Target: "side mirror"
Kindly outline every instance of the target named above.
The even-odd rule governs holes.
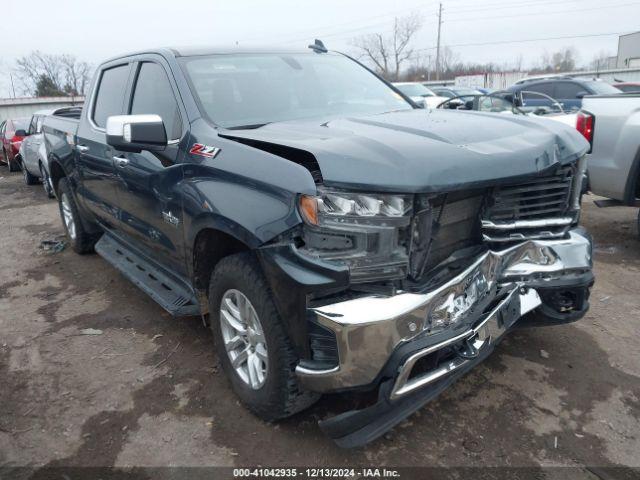
[[[106,127],[106,138],[107,144],[118,150],[138,153],[144,150],[151,151],[160,151],[164,150],[167,144],[167,137],[166,132],[162,118],[158,115],[152,114],[143,114],[141,115],[126,115],[112,116],[108,117]]]
[[[577,99],[581,99],[585,96],[588,95],[588,92],[584,91],[581,91],[577,93],[576,96]]]
[[[24,137],[28,136],[27,132],[23,129],[17,129],[14,134],[15,136]]]

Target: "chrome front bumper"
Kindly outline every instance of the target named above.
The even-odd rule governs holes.
[[[396,380],[391,396],[396,398],[436,381],[463,366],[467,362],[459,358],[426,375],[409,379],[413,365],[422,357],[454,343],[467,340],[471,346],[480,349],[498,339],[510,325],[504,325],[501,319],[504,308],[517,305],[516,319],[540,305],[540,298],[535,288],[592,269],[591,240],[579,229],[569,231],[569,238],[548,240],[529,240],[501,250],[490,250],[482,254],[466,269],[439,288],[419,293],[402,292],[392,297],[368,296],[311,309],[310,313],[318,323],[335,333],[340,364],[332,369],[318,370],[297,366],[296,372],[302,385],[309,390],[323,392],[368,385],[374,381],[397,348],[407,343],[430,335],[428,317],[434,307],[450,299],[465,298],[471,279],[482,278],[486,286],[486,293],[503,299],[487,313],[473,315],[473,307],[446,331],[433,334],[433,344],[414,353],[399,366]]]

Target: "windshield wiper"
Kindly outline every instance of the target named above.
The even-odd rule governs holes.
[[[267,122],[265,123],[250,124],[244,125],[240,125],[229,127],[227,127],[228,130],[232,130],[253,129],[257,129],[264,126],[269,124],[273,122]]]

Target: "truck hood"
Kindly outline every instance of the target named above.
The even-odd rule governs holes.
[[[306,151],[316,159],[325,185],[343,188],[395,192],[433,192],[506,183],[522,177],[531,176],[578,159],[588,151],[589,144],[574,128],[555,122],[518,116],[459,111],[433,110],[413,110],[333,120],[303,120],[273,123],[253,130],[226,130],[219,135],[232,140],[290,147],[291,151]],[[286,157],[296,162],[294,153]]]

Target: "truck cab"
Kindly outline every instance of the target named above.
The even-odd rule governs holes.
[[[316,44],[305,50],[223,49],[159,49],[115,58],[100,65],[79,122],[46,117],[44,131],[52,176],[67,237],[78,254],[95,251],[174,316],[200,315],[212,329],[220,361],[237,395],[250,410],[265,420],[277,420],[304,409],[326,392],[378,393],[368,407],[323,421],[321,427],[342,446],[361,445],[377,437],[437,395],[491,352],[503,335],[517,325],[556,325],[578,320],[586,313],[592,282],[590,236],[579,226],[581,182],[588,142],[571,127],[541,120],[476,112],[425,111],[357,61]]]

